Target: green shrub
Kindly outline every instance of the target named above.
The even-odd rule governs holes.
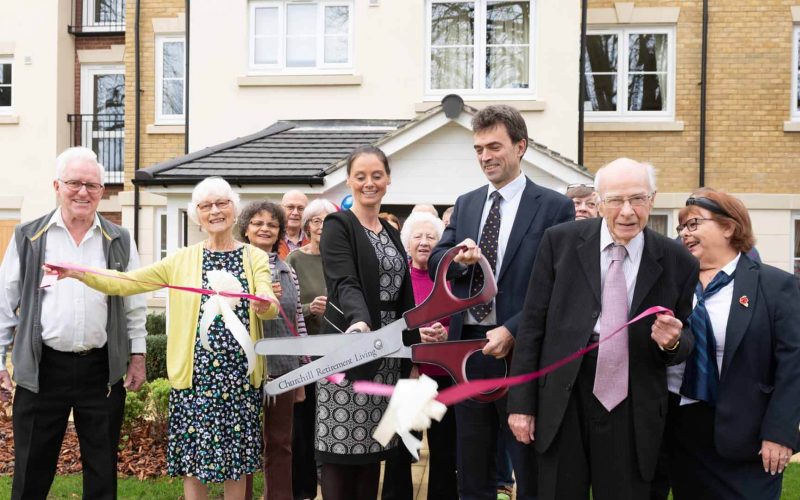
[[[149,385],[144,383],[138,391],[127,391],[124,412],[122,430],[122,435],[127,436],[135,426],[142,424],[148,410],[149,402]],[[127,440],[126,436],[122,438]]]
[[[169,398],[171,387],[169,381],[165,378],[153,379],[148,385],[150,393],[149,402],[149,409],[153,422],[151,429],[151,436],[155,441],[160,442],[165,441],[167,433]]]
[[[165,313],[149,313],[146,318],[146,328],[148,335],[166,335],[166,318]]]
[[[166,335],[154,335],[148,334],[146,338],[147,354],[145,359],[148,379],[152,380],[160,378],[167,378],[166,363],[166,349],[167,339]]]

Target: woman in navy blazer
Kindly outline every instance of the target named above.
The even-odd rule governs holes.
[[[694,193],[679,214],[678,233],[684,245],[700,262],[700,282],[695,294],[695,308],[689,320],[695,339],[695,350],[686,362],[669,370],[670,405],[665,441],[670,457],[670,477],[675,500],[717,498],[778,499],[781,493],[782,473],[800,440],[800,291],[793,276],[772,266],[757,263],[745,255],[755,244],[750,219],[744,204],[733,196],[705,188]]]

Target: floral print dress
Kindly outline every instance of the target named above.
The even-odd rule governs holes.
[[[259,417],[261,405],[260,389],[253,386],[247,373],[247,361],[243,350],[223,322],[221,316],[217,316],[208,332],[209,343],[214,352],[206,351],[201,344],[199,331],[195,338],[192,386],[186,389],[172,389],[169,400],[168,457],[168,473],[173,476],[192,476],[204,483],[239,479],[241,475],[258,471],[261,466],[261,430]],[[248,289],[243,263],[243,248],[228,252],[214,252],[204,249],[202,265],[202,287],[208,288],[207,271],[224,270],[238,278],[244,289]],[[234,311],[244,326],[249,330],[249,301],[242,299]],[[208,296],[202,295],[200,316]]]

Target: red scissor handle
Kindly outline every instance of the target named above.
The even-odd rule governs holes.
[[[471,354],[481,351],[489,339],[475,339],[473,340],[466,340],[418,344],[411,346],[412,352],[412,362],[417,363],[426,363],[441,367],[459,384],[470,382],[465,373],[467,361]],[[501,398],[508,392],[507,386],[485,393],[480,394],[470,399],[481,402],[491,402]],[[508,358],[503,360],[508,368],[510,353]]]
[[[453,295],[447,285],[446,277],[448,269],[456,256],[461,250],[465,250],[466,246],[455,246],[445,253],[438,266],[432,290],[428,297],[421,304],[403,314],[408,329],[417,328],[426,324],[468,309],[474,306],[487,303],[494,298],[497,293],[497,288],[492,269],[486,258],[482,254],[478,263],[483,271],[484,277],[484,284],[482,290],[474,296],[466,298],[459,298]]]

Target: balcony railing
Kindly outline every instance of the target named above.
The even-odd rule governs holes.
[[[121,184],[124,180],[124,114],[78,114],[67,116],[70,124],[70,141],[72,146],[84,146],[93,150],[98,155],[98,161],[105,167],[105,177],[104,182],[108,184]]]
[[[69,33],[88,36],[125,33],[125,0],[71,0],[72,10],[72,23],[68,28]]]

